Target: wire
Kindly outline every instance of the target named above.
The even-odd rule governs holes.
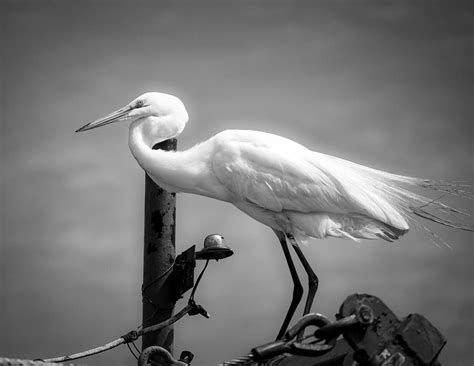
[[[130,346],[129,342],[128,344],[127,342],[126,344],[130,352],[134,357],[137,361],[138,359],[138,357],[134,352]]]
[[[145,284],[142,285],[142,295],[145,295],[145,291],[149,288],[154,284],[159,281],[174,268],[175,262],[175,260],[173,260],[173,263],[161,274],[154,279],[148,284],[145,287]]]
[[[140,353],[141,352],[136,345],[134,341],[131,342],[131,343],[137,352]]]
[[[142,284],[141,293],[142,291],[142,297],[149,303],[157,309],[136,328],[138,329],[142,327],[147,321],[154,317],[159,310],[159,308],[146,293],[146,290],[152,286],[154,284],[159,281],[167,274],[173,269],[176,262],[175,263],[175,259],[172,264],[161,274],[154,279],[148,284],[145,287],[145,284]]]
[[[179,312],[168,319],[162,322],[142,329],[137,331],[137,336],[142,336],[142,335],[156,331],[170,325],[174,323],[185,315],[189,313],[194,307],[189,304],[185,307]]]
[[[209,263],[209,259],[207,259],[204,267],[200,273],[198,277],[194,286],[193,287],[189,300],[189,302],[194,301],[194,297],[196,290],[203,275],[205,271],[206,270]]]
[[[48,359],[44,359],[44,362],[62,362],[86,357],[107,351],[125,343],[134,357],[138,360],[138,357],[132,349],[129,343],[132,343],[133,347],[140,353],[133,341],[145,334],[153,332],[173,324],[187,314],[195,315],[198,312],[194,312],[197,306],[194,302],[194,296],[198,286],[209,263],[209,258],[199,275],[193,288],[187,305],[180,311],[163,322],[143,328],[143,323],[137,327],[137,330],[134,330],[121,337],[102,346],[101,346],[71,355],[57,357]],[[160,280],[174,268],[175,262],[173,262],[164,272],[145,286],[142,284],[142,294],[152,305],[156,306],[148,297],[145,292],[148,288]]]
[[[146,323],[156,315],[160,309],[158,307],[151,315],[144,320],[143,320],[141,324],[136,327],[137,330],[142,329],[144,324]],[[153,303],[152,305],[154,305]]]
[[[174,323],[190,312],[194,307],[189,304],[179,312],[168,319],[160,323],[141,329],[137,331],[132,331],[121,337],[102,346],[91,349],[81,352],[70,355],[57,357],[48,359],[43,359],[43,362],[48,362],[52,363],[68,361],[76,359],[82,358],[104,352],[114,348],[125,343],[127,344],[148,333],[156,331],[170,325]]]

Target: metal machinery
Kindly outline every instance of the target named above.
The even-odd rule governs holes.
[[[300,366],[409,366],[440,365],[437,358],[446,341],[439,331],[424,317],[418,314],[411,314],[401,320],[377,297],[366,294],[352,294],[342,304],[334,322],[320,314],[307,314],[289,328],[281,339],[253,348],[248,355],[220,364],[224,366],[244,365],[249,366]],[[196,252],[193,246],[178,256],[170,280],[173,281],[174,296],[177,300],[187,291],[193,287],[189,302],[195,307],[194,314],[208,315],[201,306],[194,303],[193,296],[198,284],[202,277],[203,270],[194,285],[194,270],[197,260],[206,260],[206,267],[210,259],[220,260],[234,254],[224,243],[223,238],[215,233],[206,238],[203,250]],[[193,358],[192,352],[184,351],[179,360],[174,359],[164,348],[154,346],[143,350],[139,362],[140,366],[147,365],[152,354],[160,355],[169,365],[190,365]]]

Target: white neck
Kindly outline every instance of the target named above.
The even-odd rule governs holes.
[[[129,142],[130,150],[140,166],[144,169],[157,184],[171,192],[175,192],[177,187],[175,182],[178,180],[177,174],[181,171],[183,163],[179,160],[179,155],[175,152],[160,150],[153,150],[151,147],[165,139],[152,140],[143,132],[143,125],[139,119],[130,125]]]
[[[215,183],[215,179],[209,168],[209,158],[213,155],[211,151],[213,146],[207,143],[199,144],[188,150],[179,152],[159,150],[153,150],[151,146],[165,139],[154,138],[143,131],[143,124],[140,120],[134,122],[130,125],[129,144],[130,149],[133,155],[139,164],[158,185],[170,192],[181,192],[192,193],[227,200],[227,194]]]

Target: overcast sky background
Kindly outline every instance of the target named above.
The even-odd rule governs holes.
[[[182,150],[224,129],[256,129],[284,135],[310,148],[397,173],[425,177],[473,181],[472,151],[472,101],[474,81],[473,40],[474,13],[472,3],[456,1],[436,2],[389,1],[331,2],[224,2],[0,1],[1,25],[1,132],[2,182],[0,268],[0,356],[28,358],[59,356],[98,346],[138,326],[141,318],[141,297],[144,175],[127,149],[127,126],[116,125],[82,134],[74,134],[76,128],[119,107],[146,91],[162,91],[179,96],[187,107],[191,119],[178,143]],[[474,249],[471,234],[427,224],[452,245],[453,250],[435,247],[428,234],[414,230],[392,246],[379,241],[358,244],[341,240],[311,241],[304,250],[321,280],[313,310],[332,317],[347,295],[363,291],[381,297],[400,318],[418,311],[435,324],[449,341],[440,358],[444,365],[470,365],[474,360],[473,290],[472,285]],[[177,253],[214,232],[222,233],[236,254],[229,259],[211,264],[199,288],[197,299],[211,314],[211,319],[187,316],[175,326],[175,353],[188,349],[196,354],[193,365],[213,365],[248,352],[254,346],[274,339],[292,295],[290,277],[275,234],[227,204],[195,196],[180,195],[177,202]],[[82,361],[89,365],[131,365],[135,363],[125,346]],[[451,204],[470,210],[472,204],[455,198]]]

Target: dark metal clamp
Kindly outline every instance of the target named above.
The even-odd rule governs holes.
[[[308,327],[311,326],[315,326],[320,328],[326,326],[331,323],[329,319],[323,315],[312,313],[304,316],[293,326],[287,330],[285,334],[281,339],[253,348],[251,351],[254,361],[262,361],[279,355],[284,353],[288,353],[302,355],[315,355],[329,351],[335,344],[336,338],[327,339],[322,343],[306,343],[298,339],[298,335]]]
[[[348,316],[332,322],[326,316],[319,314],[308,314],[300,319],[294,326],[287,330],[283,338],[254,348],[251,351],[254,361],[263,361],[284,353],[290,353],[295,355],[308,356],[316,356],[330,351],[335,345],[338,337],[345,331],[350,328],[355,326],[364,327],[374,323],[374,315],[372,310],[369,306],[361,305],[356,309],[355,313]],[[316,326],[317,328],[312,335],[313,340],[310,342],[304,342],[300,340],[298,335],[303,333],[308,326]]]

